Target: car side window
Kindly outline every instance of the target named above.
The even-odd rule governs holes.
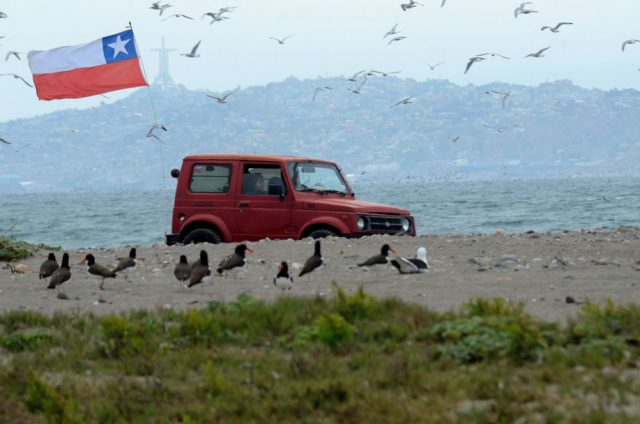
[[[279,165],[251,164],[245,164],[243,170],[243,179],[242,194],[247,195],[280,195],[285,193],[281,167]]]
[[[231,165],[223,164],[194,164],[192,174],[189,190],[194,193],[225,193],[229,191],[231,174]]]

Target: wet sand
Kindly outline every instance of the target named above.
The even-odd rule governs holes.
[[[0,263],[0,313],[11,310],[32,310],[50,314],[57,312],[87,312],[106,314],[138,309],[205,307],[209,301],[233,301],[239,294],[247,292],[259,299],[272,300],[280,296],[332,296],[332,281],[351,291],[362,285],[367,292],[381,298],[393,297],[423,305],[437,311],[457,310],[471,298],[500,298],[525,302],[527,311],[541,319],[562,321],[578,311],[580,302],[600,302],[609,298],[618,303],[640,303],[640,228],[611,230],[546,233],[459,235],[455,234],[417,237],[377,236],[360,239],[331,238],[322,240],[323,267],[307,276],[297,277],[301,267],[313,251],[313,239],[247,242],[256,253],[247,256],[248,264],[235,274],[224,277],[215,275],[210,283],[186,289],[174,278],[173,269],[181,254],[186,254],[190,262],[196,260],[202,247],[207,251],[213,271],[222,258],[232,252],[236,244],[172,246],[135,246],[141,259],[127,275],[105,280],[105,290],[99,290],[97,281],[87,273],[85,265],[80,264],[86,253],[92,253],[99,264],[114,267],[118,257],[128,256],[130,246],[108,249],[69,250],[72,278],[61,287],[70,300],[57,299],[57,291],[46,289],[46,282],[38,279],[38,269],[48,252],[42,251],[32,258],[19,262],[27,265],[29,272],[14,275]],[[401,256],[414,257],[419,246],[426,246],[431,272],[422,274],[402,275],[390,265],[374,269],[358,268],[356,264],[379,252],[383,243],[389,243]],[[293,289],[284,293],[272,284],[281,260],[287,260],[295,280]],[[566,303],[568,295],[579,303]],[[59,262],[63,252],[55,252]]]

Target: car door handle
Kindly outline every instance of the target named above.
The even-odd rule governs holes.
[[[240,202],[239,205],[240,208],[246,208],[250,206],[250,203],[248,202]]]

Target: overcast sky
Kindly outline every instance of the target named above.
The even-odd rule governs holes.
[[[537,0],[526,7],[540,12],[514,18],[513,11],[521,2],[509,0],[448,0],[442,9],[440,0],[423,0],[424,5],[403,11],[398,0],[168,0],[172,5],[162,16],[150,9],[151,1],[129,0],[90,1],[86,0],[0,0],[0,10],[9,16],[0,23],[0,73],[16,73],[31,81],[26,52],[85,43],[121,31],[131,20],[149,79],[153,81],[158,71],[158,56],[150,50],[159,47],[164,35],[168,47],[178,49],[170,57],[170,71],[174,81],[191,89],[221,91],[279,81],[291,76],[301,79],[350,75],[364,68],[403,72],[397,76],[421,81],[430,78],[447,79],[458,84],[480,84],[499,81],[529,85],[568,78],[577,85],[607,89],[640,88],[640,44],[630,45],[622,53],[620,44],[627,39],[640,39],[640,0]],[[69,100],[39,101],[34,91],[18,80],[0,76],[0,122],[71,108],[83,108],[117,100],[130,94],[133,89],[109,93],[109,100],[99,97]],[[493,58],[477,64],[464,76],[464,69],[469,57],[484,52],[496,52],[511,57],[510,61]],[[225,6],[237,6],[227,20],[209,25],[209,18],[201,19],[202,14]],[[383,36],[396,22],[404,40],[388,45]],[[554,25],[561,21],[570,21],[575,25],[562,27],[558,34],[539,30],[544,25]],[[199,58],[191,59],[178,55],[189,51],[198,40],[202,40]],[[545,58],[535,59],[521,57],[551,45]],[[3,60],[10,49],[22,52],[22,60]],[[268,38],[294,35],[283,46]],[[161,21],[176,12],[194,17],[193,21],[174,17]],[[425,63],[447,62],[432,72]]]

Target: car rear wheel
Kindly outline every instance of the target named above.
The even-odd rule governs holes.
[[[334,231],[327,229],[317,229],[319,230],[315,230],[308,234],[308,237],[310,237],[314,239],[326,238],[327,237],[334,236],[338,236],[338,233]]]
[[[194,243],[194,244],[206,242],[213,244],[217,244],[222,243],[222,239],[220,235],[214,230],[205,228],[200,228],[194,230],[190,232],[185,236],[183,240],[183,244],[187,244]]]

